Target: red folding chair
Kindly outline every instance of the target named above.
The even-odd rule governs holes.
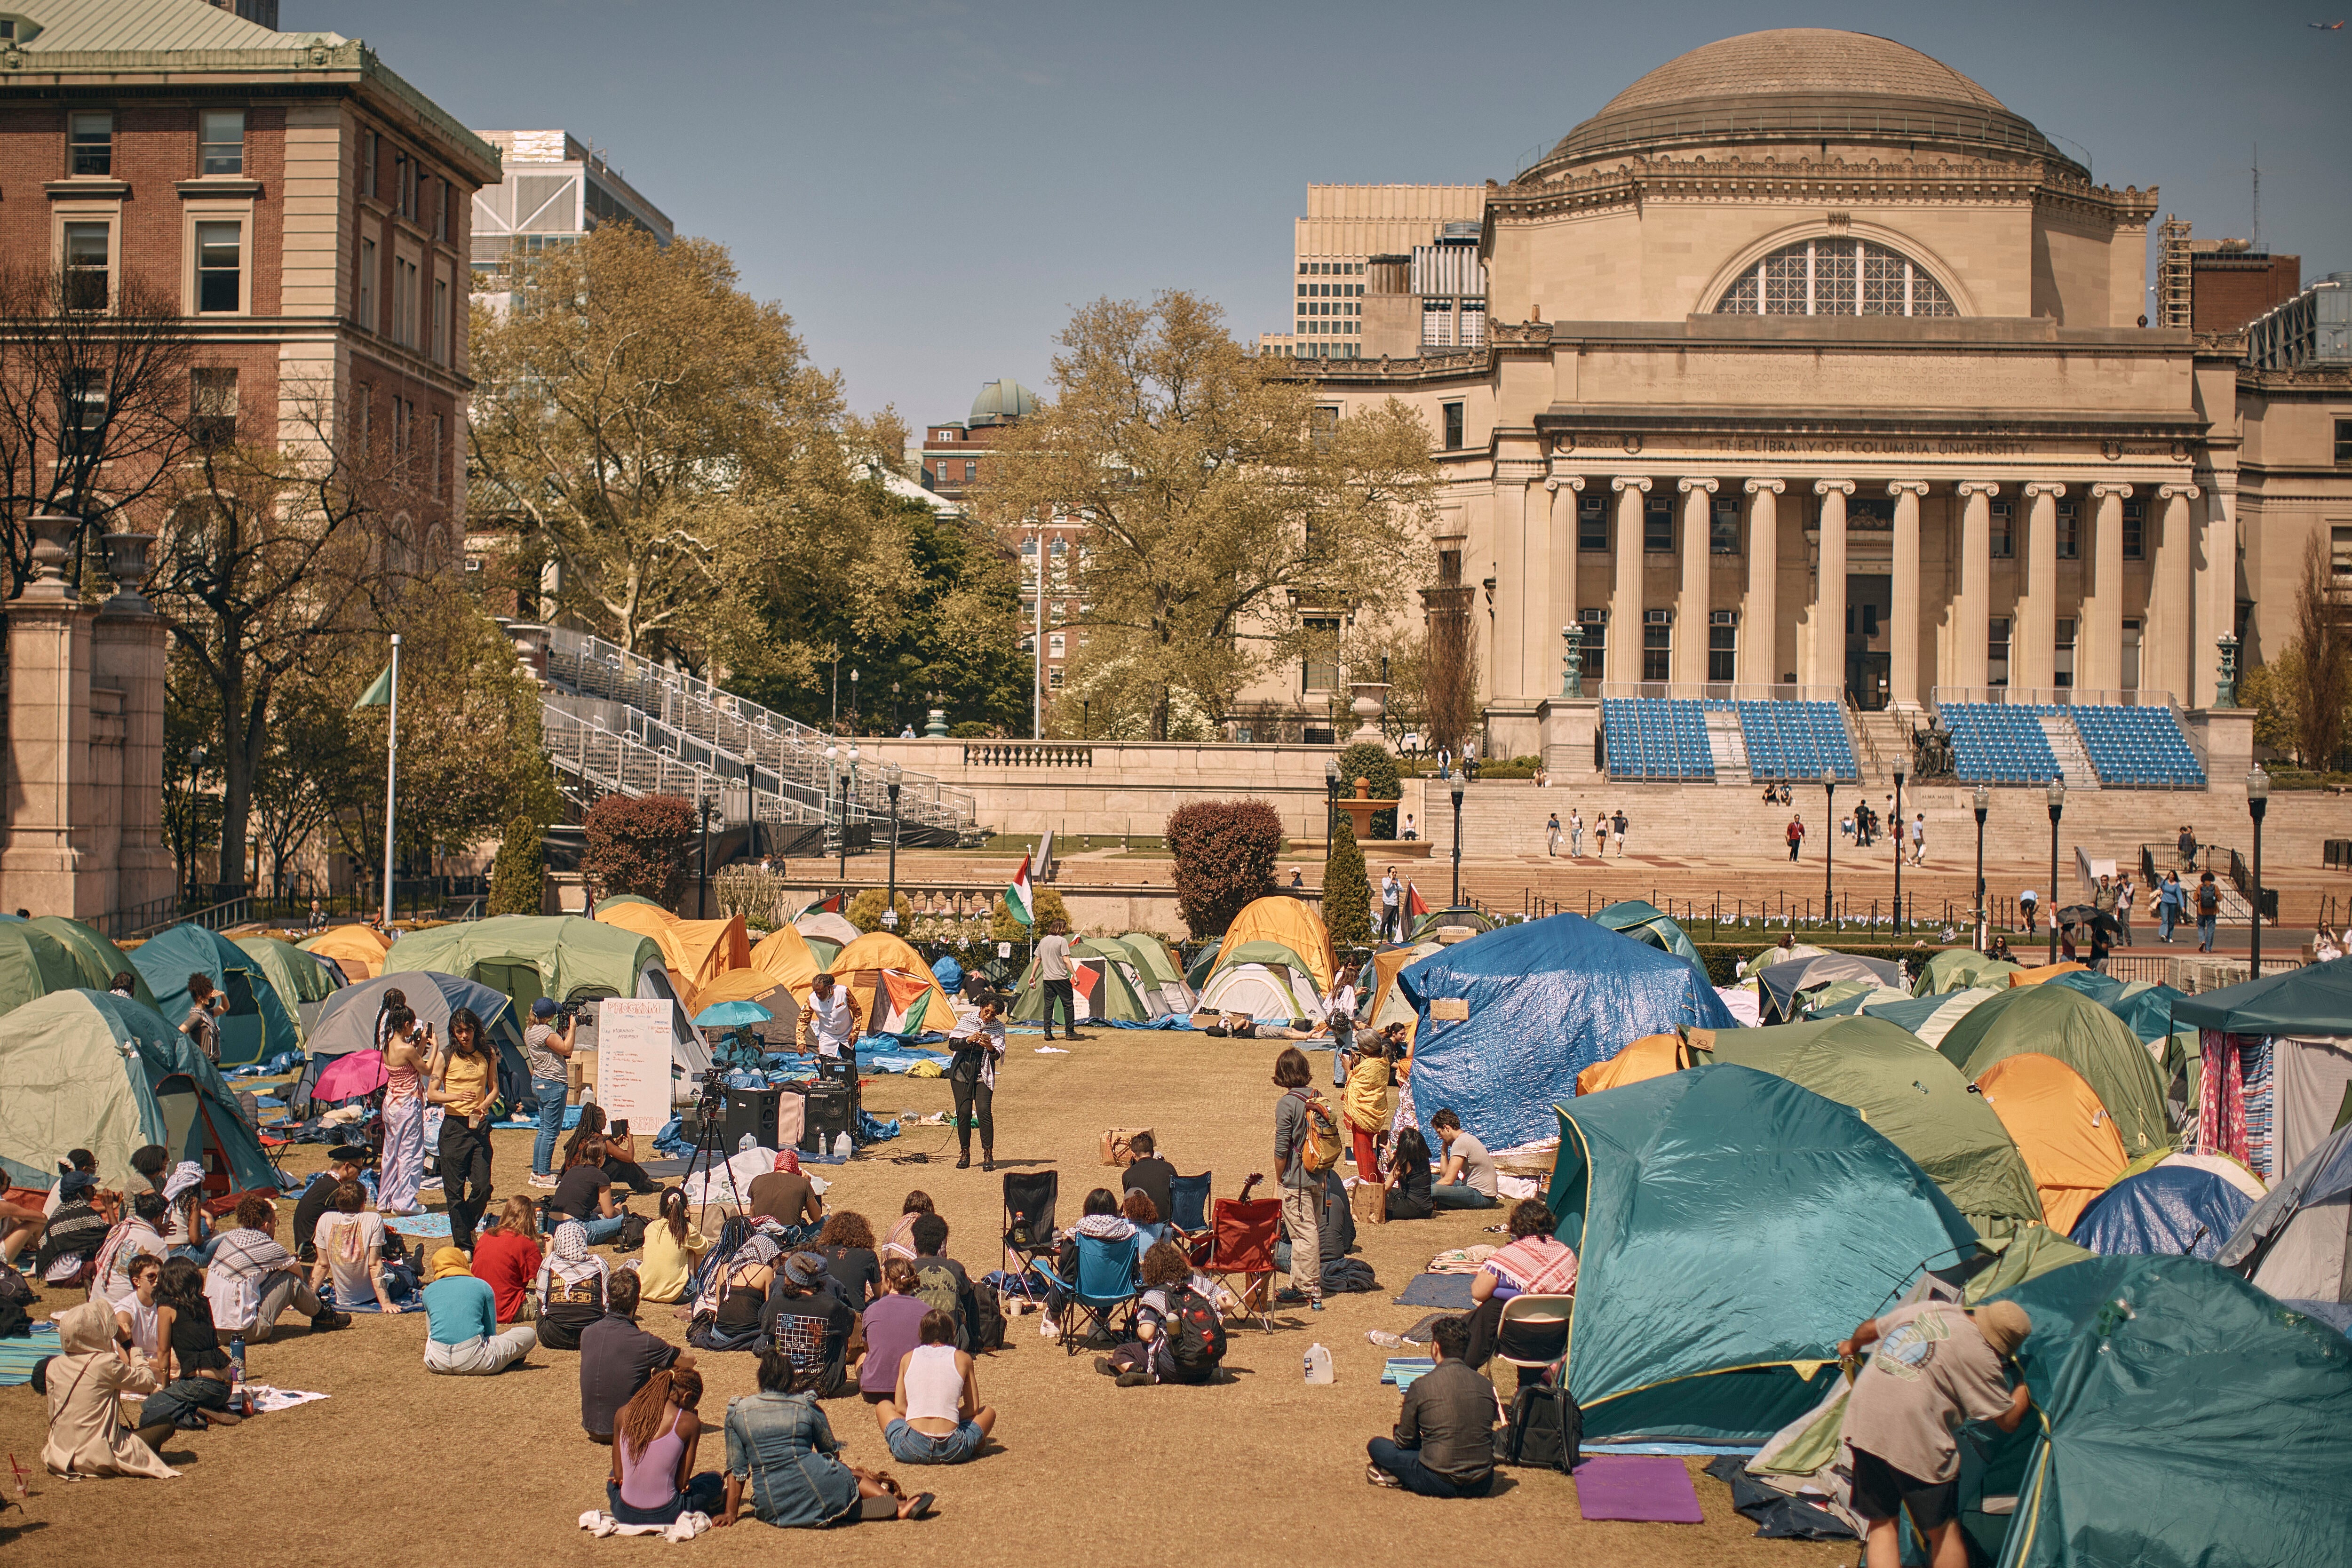
[[[1208,1256],[1196,1261],[1203,1273],[1231,1288],[1232,1279],[1241,1277],[1244,1287],[1235,1292],[1245,1313],[1255,1313],[1265,1332],[1274,1330],[1270,1315],[1273,1275],[1276,1271],[1274,1250],[1281,1228],[1281,1200],[1215,1199],[1212,1203]]]

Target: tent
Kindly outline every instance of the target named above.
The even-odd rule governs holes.
[[[332,927],[297,944],[302,950],[338,963],[349,982],[355,984],[381,973],[389,944],[370,926],[354,923]]]
[[[1921,1268],[1975,1252],[1978,1238],[1935,1183],[1897,1148],[1850,1110],[1773,1074],[1715,1064],[1567,1102],[1557,1110],[1560,1142],[1549,1198],[1560,1237],[1580,1255],[1578,1301],[1567,1350],[1567,1384],[1582,1410],[1585,1437],[1758,1443],[1811,1407],[1837,1377],[1834,1346],[1863,1319],[1882,1310]]]
[[[862,934],[835,955],[828,967],[851,994],[855,1014],[868,1032],[910,1036],[929,1032],[946,1033],[955,1023],[952,1003],[916,951],[902,939],[885,930]],[[924,993],[905,1009],[904,1027],[886,1031],[882,1026],[889,1008],[876,1012],[877,991],[885,972],[920,978]]]
[[[699,989],[698,999],[701,1008],[733,1001],[750,1001],[766,1008],[772,1015],[771,1023],[756,1026],[754,1032],[772,1049],[782,1048],[795,1039],[801,1002],[793,986],[766,970],[755,966],[728,971]]]
[[[1099,960],[1105,967],[1107,977],[1118,983],[1112,994],[1126,994],[1122,1000],[1135,1008],[1134,1022],[1166,1016],[1170,1011],[1156,984],[1131,948],[1116,937],[1083,940],[1073,950],[1081,957]]]
[[[2019,968],[2015,963],[1968,949],[1948,949],[1934,954],[1924,967],[1915,988],[1915,994],[1924,997],[1974,987],[2006,987],[2008,975]]]
[[[943,952],[930,966],[933,976],[951,996],[960,992],[963,986],[965,972],[961,963],[950,953]]]
[[[1907,1032],[1882,1018],[1851,1017],[1715,1034],[1694,1030],[1692,1044],[1713,1050],[1713,1060],[1769,1071],[1857,1111],[1864,1122],[1899,1148],[1930,1176],[1979,1234],[2000,1234],[2042,1220],[2044,1209],[2032,1173],[2002,1121],[1948,1061]]]
[[[296,1117],[306,1118],[315,1112],[311,1093],[322,1072],[335,1060],[352,1052],[376,1049],[376,1027],[387,991],[397,990],[418,1020],[432,1026],[436,1042],[448,1041],[450,1015],[468,1007],[479,1017],[499,1049],[500,1089],[511,1105],[530,1098],[530,1073],[521,1051],[522,1018],[506,995],[475,981],[446,973],[406,972],[377,978],[339,990],[322,1005],[310,1032],[307,1066],[286,1096]]]
[[[1453,906],[1427,912],[1412,920],[1410,934],[1414,941],[1437,940],[1450,942],[1496,930],[1496,922],[1482,911],[1466,906]]]
[[[5,1014],[48,994],[87,985],[89,978],[81,963],[58,939],[29,921],[0,921],[0,1014]]]
[[[1157,1016],[1136,988],[1133,965],[1107,955],[1098,942],[1087,942],[1074,946],[1071,958],[1072,1005],[1079,1023],[1141,1024]],[[1017,987],[1007,1016],[1014,1021],[1036,1022],[1045,1018],[1045,994],[1036,962],[1033,957]]]
[[[653,939],[658,943],[677,922],[677,916],[652,900],[635,894],[598,899],[592,918],[600,922],[615,926]]]
[[[728,971],[750,966],[751,947],[743,918],[739,914],[713,920],[677,920],[662,943],[674,975],[698,994],[702,986]]]
[[[2198,1147],[2238,1156],[2267,1180],[2291,1170],[2328,1137],[2352,1089],[2352,959],[2337,959],[2179,1000],[2171,1007],[2175,1025],[2200,1029],[2204,1086],[2198,1116]]]
[[[1393,1023],[1405,1024],[1407,1043],[1411,1044],[1418,1033],[1419,1015],[1396,985],[1396,977],[1405,968],[1422,959],[1444,951],[1442,943],[1424,942],[1407,946],[1384,948],[1375,952],[1370,963],[1373,975],[1367,1026],[1376,1034]]]
[[[2085,1208],[2069,1235],[2076,1244],[2102,1255],[2123,1253],[2180,1255],[2214,1258],[2255,1203],[2223,1177],[2196,1167],[2163,1164],[2118,1181]]]
[[[192,1009],[188,980],[201,972],[228,998],[227,1011],[218,1018],[219,1065],[225,1068],[268,1061],[300,1049],[300,1037],[293,1017],[255,959],[226,937],[193,923],[181,923],[142,943],[131,954],[133,963],[158,998],[160,1014],[175,1024]]]
[[[2112,1116],[2084,1078],[2055,1057],[2027,1052],[2002,1058],[1977,1076],[1976,1088],[2006,1127],[2031,1170],[2047,1225],[2062,1234],[2070,1234],[2086,1206],[2117,1180],[2129,1161]]]
[[[1762,950],[1742,963],[1738,972],[1740,979],[1748,979],[1759,975],[1763,970],[1783,963],[1824,955],[1825,950],[1808,944],[1792,942],[1787,947],[1775,946]]]
[[[1574,914],[1562,914],[1505,927],[1421,960],[1402,971],[1396,984],[1420,1016],[1412,1083],[1413,1102],[1426,1138],[1430,1115],[1447,1107],[1491,1150],[1536,1142],[1552,1133],[1551,1108],[1573,1099],[1577,1074],[1638,1037],[1693,1026],[1734,1026],[1720,999],[1689,963]]]
[[[1599,924],[1697,964],[1704,973],[1706,963],[1681,926],[1663,911],[1644,900],[1630,900],[1605,905],[1591,917]]]
[[[205,1168],[208,1194],[275,1188],[278,1179],[257,1137],[220,1073],[164,1016],[138,1003],[90,989],[64,989],[32,1001],[10,1013],[0,1036],[0,1170],[12,1183],[47,1187],[68,1149],[84,1146],[97,1155],[101,1184],[120,1191],[129,1181],[131,1154],[149,1143],[163,1145],[173,1162],[194,1159]]]
[[[2118,1181],[2160,1166],[2179,1166],[2206,1171],[2228,1183],[2247,1197],[2250,1203],[2259,1203],[2270,1189],[2242,1163],[2224,1154],[2157,1152],[2134,1160]]]
[[[2283,1300],[2336,1305],[2339,1310],[2328,1316],[2340,1327],[2347,1326],[2343,1309],[2352,1301],[2352,1123],[2347,1123],[2315,1147],[2248,1213],[2220,1252],[2218,1261]]]
[[[2352,1531],[2352,1345],[2322,1323],[2280,1310],[2276,1302],[2215,1265],[2185,1257],[2114,1256],[2061,1268],[2002,1293],[2033,1319],[2017,1358],[2036,1403],[2019,1484],[2000,1560],[2004,1568],[2065,1568],[2128,1563],[2160,1568],[2317,1568],[2344,1563]]]
[[[103,991],[110,989],[114,975],[127,973],[132,977],[134,999],[151,1007],[158,1005],[154,994],[126,953],[112,942],[90,925],[61,916],[46,915],[32,918],[30,926],[53,937],[77,963],[84,978],[79,984],[84,988]],[[0,1012],[6,1011],[5,1004],[0,1004]]]
[[[818,911],[802,914],[792,923],[803,936],[813,941],[820,939],[834,945],[835,950],[854,942],[860,934],[856,926],[841,914],[830,911]]]
[[[2074,961],[2063,961],[2056,963],[2019,969],[2008,975],[2008,984],[2013,988],[2029,987],[2041,984],[2064,974],[2088,972],[2087,966]]]
[[[1921,994],[1904,1001],[1866,1002],[1861,1011],[1866,1016],[1883,1018],[1914,1034],[1928,1046],[1939,1046],[1952,1026],[1974,1008],[2003,993],[1992,989],[1973,987],[1937,994]]]
[[[1234,917],[1223,938],[1211,973],[1213,981],[1244,945],[1264,942],[1277,942],[1289,950],[1318,994],[1328,990],[1338,966],[1337,952],[1319,915],[1307,904],[1284,894],[1255,899]]]
[[[266,982],[274,989],[283,1008],[294,1018],[299,1037],[306,1037],[322,1005],[348,983],[340,967],[330,961],[307,952],[284,942],[263,935],[235,938],[235,943],[254,960]]]
[[[2172,1003],[2186,994],[2173,987],[2141,982],[2126,982],[2085,970],[2057,975],[2047,984],[2078,990],[2116,1015],[2144,1043],[2161,1039],[2171,1031]]]
[[[1696,1050],[1678,1034],[1661,1034],[1643,1037],[1627,1044],[1611,1058],[1583,1069],[1575,1079],[1576,1095],[1582,1097],[1685,1069],[1706,1061],[1706,1054]]]
[[[1916,1000],[1907,990],[1885,984],[1875,980],[1850,979],[1835,981],[1817,991],[1806,993],[1797,998],[1799,1014],[1804,1019],[1821,1019],[1860,1015],[1867,1005]]]
[[[1769,1023],[1792,1021],[1798,1013],[1800,995],[1842,980],[1861,980],[1897,987],[1903,983],[1900,964],[1843,952],[1826,952],[1776,963],[1757,972],[1765,1003],[1763,1012]]]
[[[1139,931],[1126,933],[1118,939],[1134,954],[1148,981],[1158,989],[1163,1008],[1171,1014],[1189,1014],[1197,1005],[1197,996],[1186,981],[1182,968],[1166,944],[1153,933]]]
[[[751,952],[748,966],[760,970],[790,987],[796,998],[805,997],[816,973],[824,967],[809,941],[795,927],[786,926],[764,937]]]
[[[2164,1110],[2164,1084],[2149,1052],[2114,1015],[2074,989],[2040,984],[2009,991],[1970,1011],[1949,1028],[1937,1047],[1972,1081],[1980,1081],[1986,1069],[2005,1057],[2026,1052],[2048,1055],[2068,1065],[2087,1082],[2098,1101],[2111,1112],[2127,1158],[2173,1144],[2173,1135]]]
[[[1227,952],[1223,951],[1199,993],[1202,1010],[1241,1014],[1254,1018],[1289,1020],[1315,1016],[1320,1009],[1318,988],[1304,959],[1289,945],[1270,939],[1245,942]]]

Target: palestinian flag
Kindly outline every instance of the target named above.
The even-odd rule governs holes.
[[[1072,964],[1073,993],[1075,1003],[1074,1013],[1077,1017],[1090,1023],[1102,1016],[1102,996],[1105,984],[1103,963],[1099,961],[1085,961]]]
[[[794,918],[815,913],[843,913],[845,906],[845,891],[837,890],[833,894],[818,898],[803,908]]]
[[[1415,885],[1408,881],[1406,889],[1404,909],[1407,916],[1416,918],[1429,914],[1430,907],[1419,893]]]
[[[925,1019],[929,1008],[929,998],[937,983],[929,976],[892,970],[882,972],[877,1000],[878,1016],[870,1032],[902,1037],[923,1032],[927,1026]]]
[[[1025,854],[1022,863],[1005,894],[1012,918],[1024,926],[1034,924],[1034,903],[1031,879],[1031,857]]]

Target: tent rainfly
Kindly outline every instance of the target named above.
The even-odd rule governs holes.
[[[486,985],[455,975],[428,972],[408,972],[361,983],[338,991],[322,1005],[310,1034],[305,1068],[286,1095],[296,1116],[306,1117],[314,1112],[312,1091],[324,1069],[347,1053],[377,1049],[379,1018],[385,1006],[385,993],[396,989],[419,1021],[431,1026],[437,1043],[450,1039],[449,1016],[458,1009],[471,1009],[499,1047],[500,1091],[511,1106],[530,1099],[530,1077],[521,1048],[520,1022],[508,997]]]
[[[2070,987],[2038,984],[2011,990],[1969,1012],[1949,1028],[1937,1048],[1972,1081],[1980,1082],[1985,1072],[2003,1058],[2024,1053],[2044,1054],[2067,1065],[2089,1085],[2098,1103],[2109,1112],[2128,1159],[2174,1142],[2164,1107],[2164,1084],[2148,1050],[2115,1015]],[[2097,1184],[2100,1191],[2114,1178],[2112,1173]]]
[[[126,953],[92,926],[60,916],[34,916],[31,926],[54,937],[76,962],[84,978],[79,983],[80,989],[110,990],[114,975],[129,973],[133,980],[133,999],[161,1011],[154,994]]]
[[[226,937],[190,922],[172,927],[140,945],[131,956],[159,1000],[163,1016],[171,1021],[184,1018],[193,1005],[188,983],[193,973],[203,973],[227,999],[227,1011],[218,1018],[219,1064],[224,1067],[252,1065],[300,1050],[300,1037],[293,1018],[256,960]]]
[[[245,936],[232,940],[254,960],[262,977],[277,994],[282,1006],[295,1020],[298,1036],[307,1039],[309,1029],[325,1002],[348,983],[339,965],[282,941],[264,936]]]
[[[355,984],[381,973],[389,944],[371,927],[362,924],[347,924],[334,927],[295,944],[303,950],[340,964],[348,982]]]

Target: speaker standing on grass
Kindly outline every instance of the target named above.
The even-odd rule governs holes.
[[[961,1150],[958,1169],[971,1166],[971,1134],[976,1124],[981,1134],[983,1170],[993,1172],[992,1097],[998,1070],[1007,1047],[1000,998],[992,994],[982,997],[969,1018],[960,1016],[948,1043],[953,1054],[948,1072]]]

